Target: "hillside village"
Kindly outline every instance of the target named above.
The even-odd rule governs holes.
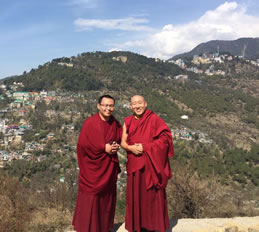
[[[255,60],[257,61],[245,59],[241,56],[235,56],[228,54],[221,54],[217,53],[197,55],[193,56],[191,63],[193,65],[187,65],[184,59],[182,59],[170,60],[169,62],[173,63],[184,69],[188,71],[194,72],[198,74],[204,74],[209,76],[216,75],[220,75],[225,76],[226,72],[223,70],[217,69],[215,68],[215,64],[223,64],[228,62],[232,62],[234,60],[242,60],[249,64],[259,67],[259,59]],[[208,68],[204,70],[198,67],[202,65],[205,64],[209,65],[209,68]]]
[[[43,89],[40,91],[24,91],[24,83],[14,81],[12,82],[2,82],[0,85],[0,102],[2,106],[0,110],[0,167],[3,168],[6,164],[10,163],[14,160],[22,160],[36,162],[41,162],[49,158],[49,154],[58,154],[76,158],[76,143],[81,126],[84,119],[95,112],[96,108],[96,99],[100,95],[100,91],[95,91],[94,97],[78,92],[73,92],[64,90],[48,91]],[[213,68],[217,64],[223,64],[238,59],[258,67],[259,61],[245,60],[241,57],[234,56],[227,54],[214,53],[209,55],[203,54],[199,56],[195,55],[190,62],[180,59],[168,61],[155,60],[156,63],[173,63],[179,66],[181,69],[196,73],[201,76],[208,75],[226,75],[225,71],[217,70]],[[175,144],[181,140],[198,142],[202,144],[212,144],[217,145],[210,137],[206,131],[190,129],[186,126],[190,116],[182,114],[178,124],[173,126],[171,130]],[[130,113],[129,104],[127,101],[120,99],[116,102],[116,111],[125,112]],[[185,74],[176,75],[172,77],[168,75],[166,79],[184,83],[190,79],[185,71]],[[57,65],[73,68],[73,59],[69,58],[57,59]],[[128,63],[128,56],[113,56],[109,58],[113,62]],[[42,120],[37,118],[32,119],[33,115],[41,115],[45,117]],[[203,64],[208,65],[209,69],[204,70]],[[43,126],[46,120],[50,124],[46,127]],[[120,154],[121,159],[125,159],[125,154]],[[37,128],[32,125],[39,121]],[[43,103],[45,109],[39,109]],[[122,119],[126,115],[120,115]],[[48,62],[47,66],[52,64]],[[123,172],[122,176],[126,173]]]
[[[24,142],[23,138],[25,133],[33,129],[31,123],[27,118],[28,112],[36,112],[38,102],[44,102],[47,106],[54,101],[58,104],[69,103],[73,104],[78,99],[82,99],[83,95],[62,91],[46,91],[44,90],[27,92],[18,90],[24,87],[22,82],[14,82],[8,86],[2,83],[0,86],[1,93],[0,98],[0,102],[4,103],[5,107],[0,110],[0,167],[4,167],[4,163],[19,159],[32,160],[39,162],[47,158],[44,156],[35,156],[34,153],[39,151],[43,151],[46,145],[50,141],[55,141],[55,133],[51,130],[46,133],[44,137],[37,141],[28,141]],[[244,59],[240,56],[234,56],[227,54],[212,53],[212,54],[194,55],[190,63],[193,65],[187,65],[185,60],[181,59],[165,61],[162,62],[174,63],[184,70],[190,71],[202,75],[226,75],[225,71],[215,69],[215,63],[223,64],[238,59]],[[174,140],[195,140],[200,142],[209,144],[213,143],[206,133],[199,131],[193,131],[183,126],[179,126],[171,129]],[[67,131],[77,136],[78,131],[75,131],[75,127],[72,123],[62,125],[60,130]],[[188,81],[188,75],[184,74],[173,76],[167,78],[183,81]],[[113,62],[127,62],[127,56],[119,56],[117,57],[112,57]],[[14,114],[20,118],[20,122],[14,123],[11,118],[5,117],[9,113]],[[54,110],[46,110],[45,114],[49,117],[59,114]],[[70,58],[66,62],[59,62],[58,65],[63,66],[72,67]],[[244,61],[258,67],[259,65],[259,58],[257,61],[249,60]],[[124,102],[118,102],[117,107],[129,108],[129,105]],[[67,149],[60,147],[54,152],[65,153]],[[203,70],[198,68],[203,64],[207,64],[210,68]],[[188,120],[188,115],[182,115],[182,121]],[[18,145],[24,148],[18,151],[14,145]],[[40,133],[36,132],[34,136],[38,137]],[[162,61],[156,58],[155,62],[160,62]],[[75,143],[73,148],[70,149],[75,152]]]
[[[13,82],[13,84],[9,86],[3,85],[5,84],[0,85],[3,94],[1,96],[1,103],[6,102],[5,107],[0,110],[0,167],[3,167],[5,163],[10,162],[17,159],[30,160],[38,162],[45,160],[47,156],[42,154],[45,148],[50,141],[55,142],[56,136],[55,131],[50,130],[44,133],[44,138],[39,131],[34,134],[34,138],[42,137],[39,139],[24,142],[24,135],[33,129],[31,123],[28,119],[28,113],[35,113],[37,110],[37,103],[44,102],[47,106],[54,102],[58,104],[68,103],[72,104],[79,99],[82,99],[83,95],[63,92],[50,91],[30,92],[18,91],[16,90],[24,86],[22,83]],[[209,139],[207,134],[200,131],[192,131],[184,126],[171,128],[172,134],[175,141],[180,140],[196,140],[202,143],[212,144],[213,140]],[[64,132],[72,134],[76,137],[78,134],[73,123],[68,123],[61,125],[60,133]],[[72,150],[75,157],[75,144],[69,148],[70,145],[59,147],[52,151],[54,153],[61,153],[66,154]],[[59,114],[56,110],[46,109],[45,115],[50,118]],[[125,108],[129,108],[129,105],[122,102],[118,102],[117,107]],[[10,116],[14,114],[19,118],[19,121],[15,123]],[[188,116],[183,114],[182,119],[184,120],[188,120]],[[73,112],[75,117],[80,112]]]

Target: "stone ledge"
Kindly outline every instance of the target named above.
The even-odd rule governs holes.
[[[215,218],[193,219],[187,219],[171,220],[170,223],[170,229],[166,231],[169,232],[259,232],[259,216],[255,217],[246,217],[224,218]],[[124,223],[117,229],[114,229],[113,232],[127,232],[127,230],[125,230]]]
[[[188,219],[170,220],[170,229],[165,232],[259,232],[259,216],[254,217],[246,217],[224,218],[214,218],[192,219]],[[120,223],[115,225],[112,232],[129,232],[125,229],[125,225]],[[66,232],[74,232],[71,227],[64,231]]]

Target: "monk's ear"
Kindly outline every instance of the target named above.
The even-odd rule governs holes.
[[[132,104],[130,104],[130,107],[132,111],[133,109]]]
[[[98,102],[97,107],[99,111],[100,109],[100,104]]]

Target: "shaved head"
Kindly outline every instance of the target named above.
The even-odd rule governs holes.
[[[133,95],[135,96],[131,97],[131,103],[135,101],[140,101],[138,100],[142,101],[145,101],[144,97],[140,95]]]
[[[136,95],[131,98],[131,102],[130,106],[132,110],[135,115],[136,118],[140,118],[144,114],[147,107],[147,103],[144,98],[145,97],[138,95]]]

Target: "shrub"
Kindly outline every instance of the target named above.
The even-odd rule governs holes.
[[[255,208],[248,206],[244,203],[246,199],[242,188],[240,191],[234,190],[228,186],[220,184],[220,180],[218,177],[212,176],[206,178],[202,178],[190,168],[190,165],[184,165],[179,162],[174,162],[174,176],[169,182],[167,187],[168,205],[169,214],[170,218],[193,218],[216,217],[252,216],[257,215]]]

